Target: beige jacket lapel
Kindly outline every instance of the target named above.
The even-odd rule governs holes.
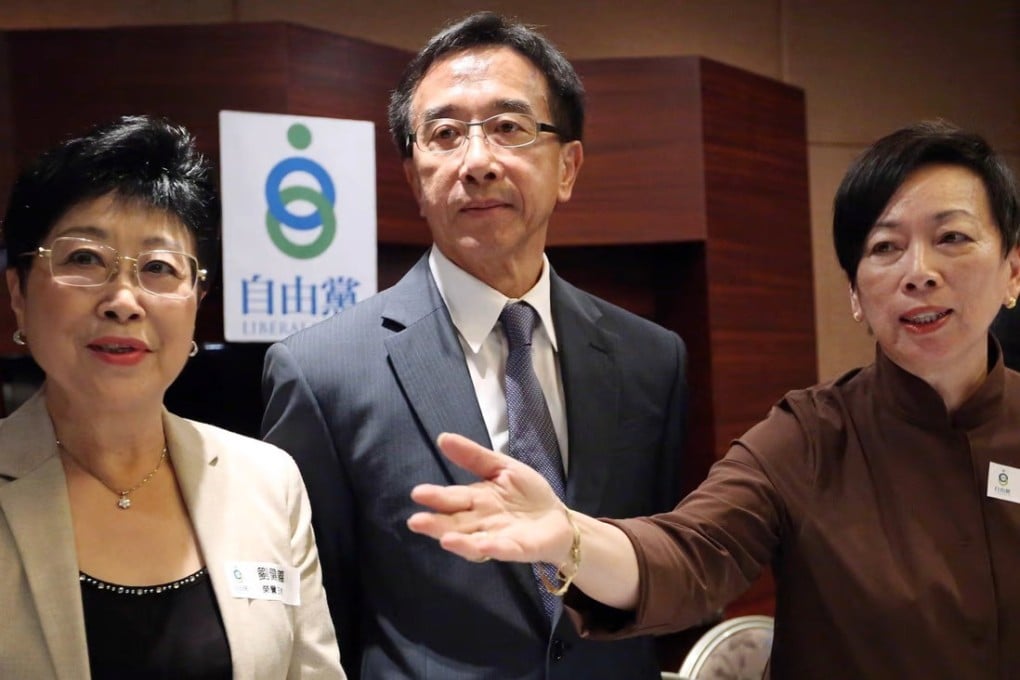
[[[247,626],[252,625],[248,615],[247,600],[232,597],[225,567],[227,560],[237,559],[245,528],[227,525],[229,520],[222,501],[230,483],[226,464],[221,464],[219,446],[214,440],[206,438],[193,424],[164,410],[164,424],[169,453],[209,573],[230,646],[234,678],[256,678],[258,669],[252,667],[253,654],[248,648]]]
[[[11,530],[20,562],[23,568],[50,655],[58,678],[72,680],[90,677],[74,537],[64,472],[56,446],[52,427],[41,391],[4,422],[0,432],[0,449],[6,453],[0,461],[0,476],[10,480],[0,486],[0,507]]]

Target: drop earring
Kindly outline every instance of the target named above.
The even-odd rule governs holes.
[[[858,323],[862,321],[863,316],[854,286],[851,284],[849,287],[849,300],[851,308],[851,314],[854,321]]]

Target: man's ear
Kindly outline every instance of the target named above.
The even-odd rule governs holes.
[[[558,201],[563,204],[570,200],[573,188],[583,162],[583,147],[581,141],[575,140],[562,145],[560,152],[560,175],[558,193]]]

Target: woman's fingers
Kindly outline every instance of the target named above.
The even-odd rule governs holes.
[[[425,535],[438,540],[444,535],[453,532],[460,532],[464,530],[453,516],[426,512],[417,512],[407,519],[407,527],[413,532]]]
[[[467,486],[452,486],[446,487],[425,484],[416,486],[411,493],[412,499],[434,511],[416,513],[408,519],[407,525],[414,531],[438,538],[444,533],[451,532],[471,533],[483,529],[487,518],[502,511],[491,503],[480,503],[485,491]]]
[[[411,492],[412,500],[437,512],[450,514],[472,509],[474,505],[474,497],[477,492],[469,486],[442,486],[430,484],[422,484],[414,487]]]
[[[418,485],[411,492],[412,499],[432,511],[416,513],[407,519],[407,526],[412,531],[436,539],[444,549],[473,562],[494,559],[512,561],[534,561],[534,556],[542,552],[543,546],[534,539],[548,533],[548,517],[559,518],[560,501],[540,473],[508,456],[487,449],[460,435],[444,433],[437,438],[437,444],[449,460],[480,478],[475,484],[458,486]]]
[[[445,456],[460,467],[476,475],[481,479],[492,479],[502,470],[514,462],[513,458],[490,450],[461,435],[453,433],[441,433],[437,439],[437,444]]]
[[[422,534],[438,540],[441,547],[465,559],[479,562],[494,558],[502,560],[511,560],[520,554],[519,548],[512,542],[499,537],[497,533],[480,528],[485,524],[476,519],[456,518],[452,516],[432,513],[420,512],[413,515],[407,520],[407,526],[416,533]]]

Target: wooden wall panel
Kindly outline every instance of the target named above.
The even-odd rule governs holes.
[[[200,149],[213,158],[218,157],[217,112],[222,108],[262,111],[281,111],[286,105],[286,42],[283,28],[275,25],[212,25],[204,26],[93,30],[24,31],[10,33],[15,128],[17,133],[16,160],[20,164],[61,139],[125,113],[160,114],[185,125],[196,135]]]
[[[429,230],[419,216],[413,196],[405,181],[399,155],[391,139],[386,118],[388,99],[411,55],[404,51],[289,25],[288,29],[289,51],[287,112],[299,115],[310,115],[374,121],[375,127],[377,196],[380,241],[387,243],[415,243],[424,245],[430,242]]]
[[[705,172],[707,192],[707,254],[714,402],[719,443],[724,445],[763,417],[773,402],[789,389],[811,385],[816,381],[813,289],[803,92],[797,89],[711,61],[703,60],[701,83],[704,107]]]
[[[630,59],[582,60],[575,64],[585,84],[588,100],[584,163],[571,202],[561,207],[554,218],[549,240],[554,245],[634,244],[703,240],[705,236],[704,183],[698,62],[696,58],[644,58]]]

